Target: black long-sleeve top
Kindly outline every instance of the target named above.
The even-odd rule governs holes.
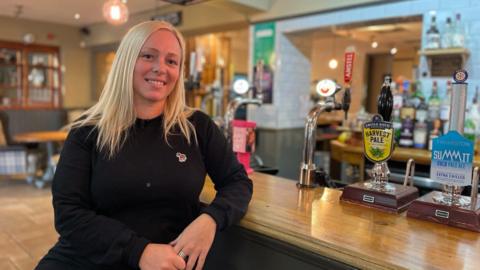
[[[107,158],[105,153],[99,152],[96,145],[97,131],[92,127],[81,127],[71,131],[64,145],[52,185],[53,202],[56,228],[60,235],[59,241],[50,251],[47,258],[63,261],[77,266],[81,269],[137,269],[142,252],[148,243],[168,243],[173,240],[202,212],[213,216],[219,231],[238,221],[245,213],[252,194],[252,182],[247,176],[243,167],[239,164],[221,132],[208,116],[200,112],[195,112],[189,119],[195,127],[198,143],[193,142],[189,145],[182,134],[169,136],[169,146],[163,138],[163,116],[148,120],[137,120],[118,154],[111,159]],[[214,183],[217,194],[213,202],[201,210],[199,198],[207,172]]]

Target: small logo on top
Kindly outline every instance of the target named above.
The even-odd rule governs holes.
[[[178,152],[176,154],[177,159],[178,157],[179,162],[183,163],[184,162],[187,160],[187,156],[185,154]]]

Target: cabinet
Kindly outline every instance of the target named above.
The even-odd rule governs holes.
[[[52,108],[57,108],[61,107],[61,71],[59,57],[59,48],[54,46],[36,45],[28,45],[20,43],[0,41],[0,108],[3,109],[11,108],[15,109]]]

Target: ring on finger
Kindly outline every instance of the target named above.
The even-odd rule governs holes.
[[[180,250],[178,254],[178,256],[180,256],[185,262],[188,256],[182,251],[184,250]]]

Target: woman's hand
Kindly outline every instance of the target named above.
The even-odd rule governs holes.
[[[185,269],[185,262],[177,253],[172,246],[164,244],[148,244],[144,250],[142,254],[139,262],[139,266],[141,270],[172,270]]]
[[[190,224],[185,229],[171,244],[177,254],[181,251],[188,257],[186,268],[188,270],[192,270],[196,262],[196,266],[195,270],[199,270],[203,268],[206,257],[214,239],[217,225],[213,218],[207,214],[202,214]]]

